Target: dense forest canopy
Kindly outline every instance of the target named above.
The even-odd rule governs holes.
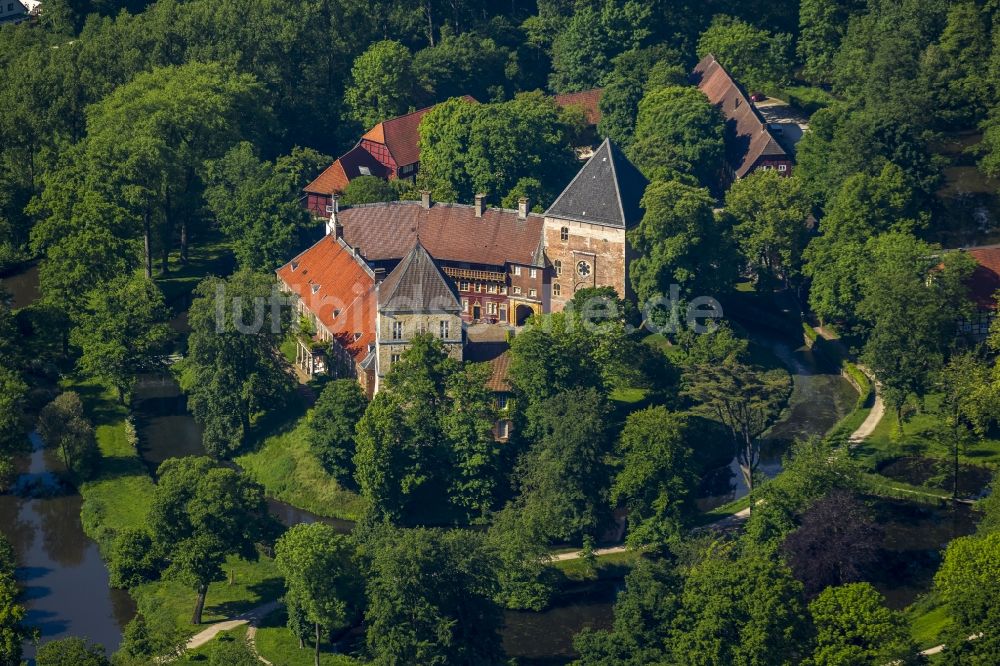
[[[996,243],[1000,208],[1000,4],[994,0],[551,0],[496,2],[481,0],[44,0],[39,14],[0,30],[0,275],[37,264],[42,297],[19,310],[0,298],[0,493],[14,487],[31,430],[60,455],[65,483],[84,494],[83,524],[107,560],[112,583],[141,600],[114,664],[141,664],[178,649],[192,629],[159,607],[168,594],[196,600],[193,624],[236,570],[283,583],[284,621],[289,640],[320,650],[364,624],[343,663],[505,664],[502,609],[543,610],[576,578],[624,578],[610,628],[582,631],[573,645],[580,664],[833,665],[925,663],[917,649],[942,640],[944,664],[1000,662],[1000,504],[995,493],[970,509],[958,491],[961,466],[1000,465],[1000,323],[986,336],[961,335],[958,324],[979,316],[968,286],[982,266],[962,246]],[[344,206],[417,198],[427,189],[437,201],[467,203],[484,192],[490,205],[515,208],[523,197],[543,212],[581,168],[580,154],[609,137],[649,182],[629,240],[628,294],[606,286],[577,291],[563,312],[541,312],[509,335],[509,380],[500,406],[490,365],[458,361],[434,335],[417,334],[396,357],[373,398],[351,378],[315,383],[296,376],[290,359],[317,351],[315,322],[277,308],[259,316],[266,326],[247,335],[256,302],[278,298],[274,271],[315,241],[322,225],[302,207],[302,188],[378,122],[430,106],[419,128],[420,167],[415,181],[357,177],[342,193]],[[796,400],[790,362],[750,331],[752,324],[777,329],[849,378],[861,397],[839,427],[788,443],[781,472],[769,479],[760,466],[764,436]],[[888,564],[876,512],[903,503],[953,502],[980,523],[930,558],[919,601],[900,612],[882,595]],[[734,122],[699,89],[692,70],[711,55],[757,100],[775,99],[802,131],[790,175],[773,168],[733,176]],[[184,393],[206,456],[170,458],[151,475],[139,462],[133,398],[139,376],[170,367]],[[22,641],[32,637],[14,575],[16,553],[0,538],[0,666],[19,665]],[[665,320],[646,303],[709,295],[742,315],[702,336],[682,327],[646,334]],[[318,523],[285,529],[269,516],[264,494],[284,496],[357,522],[350,536]],[[705,512],[695,500],[719,450],[749,497]],[[37,664],[109,663],[100,648],[78,638],[51,642]],[[883,467],[908,458],[932,461],[925,485],[894,486]],[[595,128],[581,108],[559,106],[555,96],[603,88]],[[213,663],[255,662],[252,646],[240,642],[212,653]],[[595,543],[617,529],[616,565],[598,564]],[[866,433],[884,446],[847,440],[884,406],[886,416]],[[728,532],[700,529],[722,515],[745,520]],[[579,564],[558,568],[555,548],[579,549]],[[498,418],[511,425],[508,439],[494,436]]]

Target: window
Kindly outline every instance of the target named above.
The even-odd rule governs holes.
[[[562,241],[568,241],[569,231],[568,227],[562,227],[560,230],[560,237]]]
[[[521,267],[519,266],[514,266],[513,270],[513,274],[516,276],[520,276],[521,274]]]
[[[481,293],[482,291],[482,284],[478,282],[475,285],[475,292],[477,293]]]
[[[506,411],[509,407],[509,396],[505,394],[498,394],[496,397],[496,405],[498,410],[502,411]]]
[[[422,335],[426,333],[427,331],[426,323],[424,322],[419,322],[418,324],[417,331],[418,329],[418,334]]]
[[[518,286],[514,286],[513,289],[513,294],[516,295],[520,295],[521,293],[521,288]]]
[[[441,320],[439,323],[439,337],[442,339],[447,339],[449,336],[449,321],[445,320]]]
[[[497,435],[498,439],[504,440],[509,438],[509,430],[510,422],[506,420],[502,420],[497,422]]]
[[[502,321],[507,321],[507,307],[505,304],[501,304],[499,312],[500,312],[499,316]]]
[[[787,165],[783,164],[779,164],[781,165],[778,165],[778,171],[781,172],[786,172],[787,170]]]
[[[591,266],[589,262],[585,261],[579,261],[577,264],[577,272],[581,277],[585,277],[591,274]]]
[[[395,364],[400,360],[401,356],[400,354],[392,354],[390,358],[390,366]]]
[[[497,292],[497,285],[493,283],[491,283],[487,285],[487,293],[496,294]]]
[[[487,301],[487,314],[494,316],[498,314],[498,303],[491,301]]]
[[[369,167],[367,166],[359,166],[358,168],[360,175],[366,176],[370,176],[372,175]]]
[[[537,297],[537,290],[533,288],[529,290],[529,296],[533,298]]]
[[[560,260],[556,260],[553,265],[555,274],[557,277],[561,275],[562,269],[562,263]]]
[[[399,340],[403,338],[403,332],[404,330],[403,323],[399,321],[395,321],[392,325],[392,339]]]
[[[536,279],[537,277],[537,269],[531,267],[530,272],[530,278],[532,279]]]
[[[461,281],[459,287],[461,291],[469,291],[470,289],[470,283],[467,281]]]
[[[469,300],[463,298],[462,300],[463,312],[468,313],[469,311]]]
[[[561,294],[561,287],[558,283],[554,283],[552,288],[553,292],[553,295],[558,296],[562,295]]]
[[[500,294],[506,295],[508,292],[508,290],[506,286],[504,285],[500,287]]]

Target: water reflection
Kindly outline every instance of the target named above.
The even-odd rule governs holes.
[[[96,544],[84,535],[80,521],[81,497],[60,482],[54,473],[60,469],[57,456],[41,447],[40,438],[32,434],[32,456],[17,462],[21,471],[16,487],[21,495],[0,495],[0,530],[11,542],[17,555],[19,566],[15,573],[22,586],[27,614],[26,623],[41,629],[43,642],[72,635],[85,636],[104,645],[110,652],[118,648],[123,627],[135,613],[134,604],[126,592],[109,589],[108,574]],[[34,646],[25,645],[27,658],[34,656]]]
[[[811,350],[803,345],[796,348],[786,342],[764,337],[755,337],[755,341],[768,347],[786,366],[792,374],[793,386],[787,408],[778,421],[766,432],[762,441],[758,473],[770,479],[782,470],[781,459],[793,441],[816,435],[823,435],[852,410],[858,394],[838,372],[823,367]],[[697,503],[699,510],[706,511],[744,496],[749,493],[735,456],[729,464],[711,471],[703,479],[700,485]]]
[[[30,305],[40,297],[38,268],[36,264],[17,273],[0,278],[0,288],[12,296],[12,309],[19,309]]]

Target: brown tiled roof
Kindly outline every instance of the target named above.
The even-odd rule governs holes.
[[[388,170],[380,163],[366,150],[358,144],[339,158],[313,181],[303,189],[307,192],[328,195],[342,192],[350,181],[362,175],[371,175],[383,178],[388,178]],[[361,170],[367,168],[367,173]]]
[[[380,122],[361,137],[385,145],[398,166],[403,166],[419,162],[419,134],[418,130],[420,122],[425,115],[437,105],[433,105],[395,118]],[[460,98],[471,103],[479,103],[472,97],[467,95]]]
[[[407,255],[417,239],[436,260],[443,261],[498,266],[509,262],[524,265],[542,265],[540,252],[543,238],[543,216],[534,214],[520,220],[516,211],[491,208],[485,209],[481,218],[476,218],[473,206],[436,203],[426,210],[420,202],[399,201],[364,205],[341,209],[337,220],[343,227],[344,239],[370,261],[398,260]]]
[[[290,289],[300,297],[303,303],[331,333],[339,344],[359,363],[368,355],[368,345],[374,343],[377,302],[374,275],[364,262],[344,243],[332,236],[324,236],[321,240],[276,271],[278,278]]]
[[[463,309],[455,287],[418,240],[409,252],[379,286],[379,309],[384,312],[451,312],[457,314]]]
[[[558,94],[553,97],[556,104],[561,107],[576,106],[582,107],[585,111],[587,122],[592,125],[597,125],[601,118],[599,103],[603,93],[603,88],[595,88],[595,89],[579,92]]]
[[[487,387],[494,392],[508,392],[512,389],[509,379],[510,356],[508,343],[504,340],[474,340],[471,327],[464,354],[465,360],[475,363],[489,363],[491,367],[491,375],[487,383]]]
[[[975,259],[978,264],[969,281],[970,294],[975,304],[980,308],[993,310],[997,309],[996,295],[1000,287],[1000,246],[994,247],[972,248],[966,252]]]
[[[745,92],[712,55],[707,55],[696,66],[693,73],[693,79],[712,104],[720,108],[727,121],[727,158],[736,176],[740,178],[747,174],[761,157],[788,157],[786,152],[775,139]]]

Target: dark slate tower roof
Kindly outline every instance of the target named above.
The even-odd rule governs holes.
[[[453,285],[418,239],[413,247],[379,286],[379,310],[387,312],[460,312],[462,308],[458,295]]]
[[[603,143],[545,213],[546,217],[565,219],[622,228],[631,228],[641,220],[643,213],[640,201],[649,182],[609,138]]]

